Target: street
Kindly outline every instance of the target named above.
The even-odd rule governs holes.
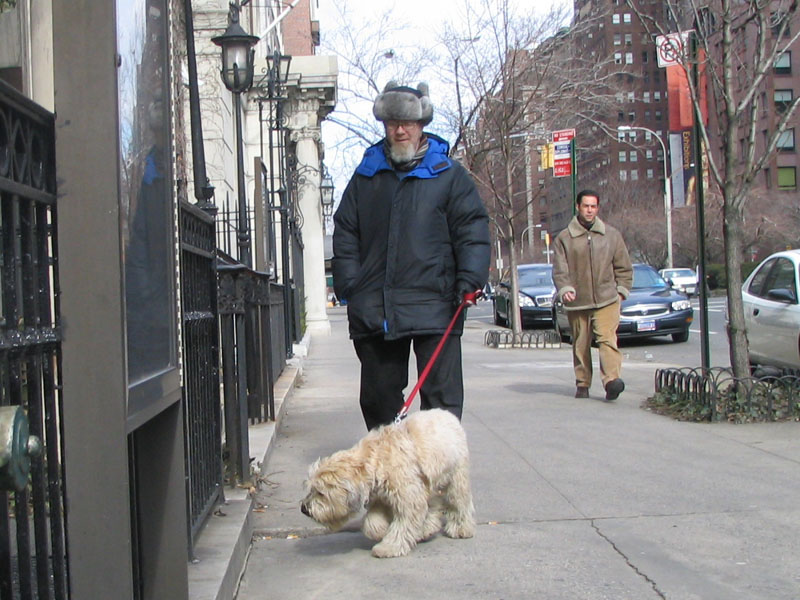
[[[620,347],[626,360],[630,359],[648,362],[666,363],[686,367],[701,367],[701,344],[699,302],[695,296],[692,300],[694,312],[694,321],[691,327],[689,340],[684,343],[673,343],[669,336],[649,338],[638,340],[621,340]],[[730,361],[725,324],[726,297],[711,297],[708,303],[710,366],[730,366]],[[468,319],[492,325],[492,301],[480,300],[476,306],[469,308]]]

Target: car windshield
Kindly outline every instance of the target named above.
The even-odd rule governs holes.
[[[669,286],[659,274],[656,271],[649,267],[634,266],[633,289],[656,288],[668,288]]]
[[[552,269],[544,267],[542,268],[536,268],[519,270],[519,283],[520,287],[552,286]]]

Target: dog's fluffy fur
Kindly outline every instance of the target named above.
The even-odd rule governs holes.
[[[338,452],[311,465],[306,485],[307,494],[301,504],[302,512],[332,530],[338,530],[364,507],[368,510],[363,520],[362,531],[368,538],[379,541],[371,550],[375,557],[394,557],[406,555],[417,543],[433,536],[441,529],[444,517],[444,533],[451,538],[469,538],[474,535],[475,523],[469,476],[469,458],[465,432],[456,416],[440,408],[414,413],[398,424],[387,425],[371,431],[352,448]]]

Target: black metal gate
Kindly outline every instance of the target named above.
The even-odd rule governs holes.
[[[32,459],[29,483],[23,490],[0,490],[0,596],[3,600],[36,598],[61,600],[69,597],[67,558],[66,554],[60,374],[61,365],[58,293],[54,116],[0,81],[0,268],[0,406],[16,405],[25,408],[29,421],[31,434],[39,437],[43,445],[42,455]]]

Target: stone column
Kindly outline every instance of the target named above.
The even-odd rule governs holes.
[[[296,199],[302,219],[305,304],[307,329],[311,332],[330,332],[330,325],[327,314],[327,299],[325,269],[323,217],[320,198],[321,162],[319,153],[320,129],[316,126],[305,126],[291,130],[291,140],[295,145],[298,178]]]

